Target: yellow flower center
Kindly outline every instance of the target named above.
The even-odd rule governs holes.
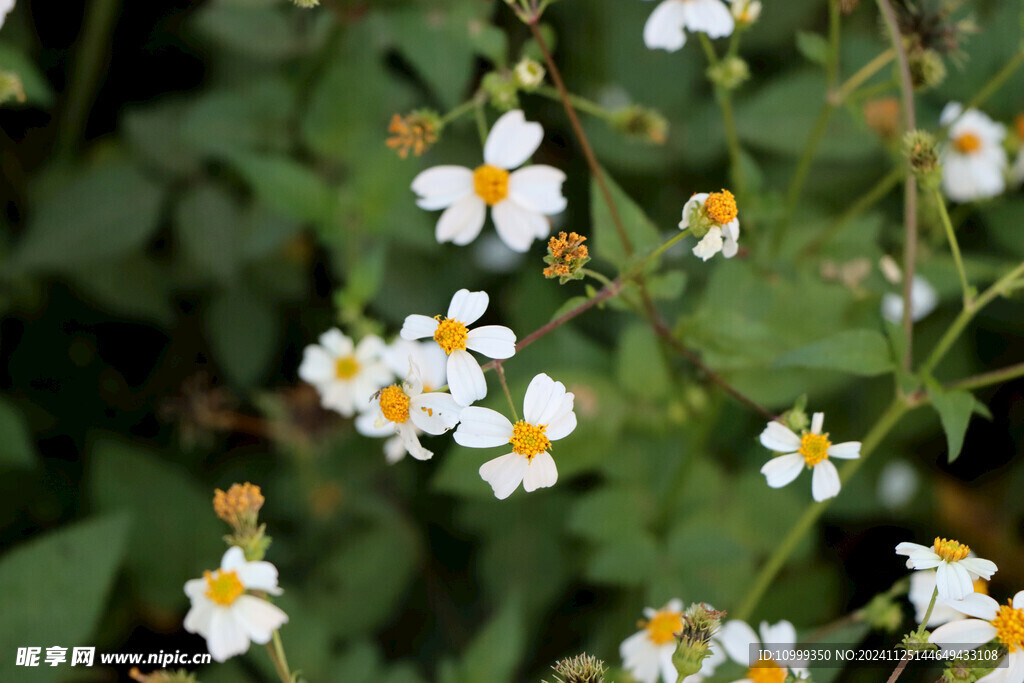
[[[488,164],[484,164],[475,169],[473,175],[474,188],[477,195],[481,197],[487,205],[492,206],[505,199],[508,193],[509,172],[505,170]]]
[[[335,370],[336,378],[340,380],[349,380],[358,374],[360,367],[354,356],[348,356],[339,358],[335,361]]]
[[[954,143],[956,148],[960,153],[965,154],[973,153],[979,150],[981,146],[981,140],[977,135],[967,132],[969,133],[964,133],[957,137]]]
[[[466,325],[456,319],[446,318],[444,320],[439,320],[439,324],[434,334],[434,339],[444,351],[448,354],[455,350],[464,350],[466,347],[466,343],[468,335],[468,329]],[[440,315],[436,317],[440,319]]]
[[[223,606],[229,606],[234,603],[236,599],[244,593],[245,589],[236,572],[217,570],[215,574],[209,571],[203,572],[208,588],[205,595],[212,601]]]
[[[535,425],[519,420],[513,427],[513,434],[510,439],[514,452],[527,457],[528,461],[532,461],[533,457],[540,453],[548,450],[551,446],[550,440],[546,437],[545,432],[547,425]]]
[[[988,581],[979,578],[974,580],[972,584],[975,593],[979,593],[985,595],[989,595],[988,588]]]
[[[1024,650],[1024,609],[1015,609],[1009,601],[1008,604],[1001,606],[996,616],[991,622],[992,626],[996,628],[996,638],[1005,645],[1010,653],[1020,650]]]
[[[665,610],[656,613],[644,626],[648,633],[648,638],[655,644],[660,646],[672,642],[675,638],[675,634],[682,631],[682,613]]]
[[[939,537],[935,537],[933,546],[934,552],[947,562],[956,562],[965,558],[969,555],[970,551],[969,547],[954,540],[949,540]]]
[[[813,467],[828,457],[827,452],[831,444],[828,438],[828,434],[815,434],[808,432],[801,437],[801,445],[798,452],[804,456],[806,464],[810,467]]]
[[[738,214],[738,208],[733,194],[729,191],[724,189],[720,192],[710,193],[704,203],[704,209],[709,218],[719,224],[724,225],[730,222],[736,218]]]
[[[410,398],[405,393],[398,385],[392,385],[380,390],[378,395],[379,403],[383,416],[390,421],[396,423],[405,423],[409,417]]]
[[[787,670],[781,667],[772,659],[760,659],[757,666],[750,668],[746,677],[755,683],[782,683],[786,680]]]

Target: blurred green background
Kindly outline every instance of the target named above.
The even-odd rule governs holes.
[[[20,74],[28,101],[0,110],[0,314],[0,681],[124,681],[126,671],[14,668],[16,646],[96,645],[100,652],[204,651],[202,639],[183,633],[184,582],[218,565],[227,528],[211,513],[212,489],[243,481],[259,484],[290,623],[281,631],[290,662],[311,681],[461,683],[540,680],[553,660],[585,650],[619,666],[618,643],[634,631],[642,608],[676,598],[735,608],[764,559],[810,500],[806,476],[783,490],[769,490],[758,470],[769,454],[755,441],[764,423],[664,351],[644,323],[618,303],[588,314],[521,353],[505,366],[516,398],[536,372],[546,372],[574,390],[580,427],[553,450],[560,474],[557,487],[497,502],[476,470],[487,457],[440,437],[427,439],[434,460],[386,466],[379,442],[356,435],[350,421],[322,412],[314,391],[295,377],[303,346],[329,327],[394,337],[407,313],[441,311],[462,286],[491,293],[487,318],[525,336],[585,289],[543,280],[540,243],[522,258],[503,250],[489,223],[475,244],[462,248],[433,241],[434,214],[417,209],[408,184],[422,167],[478,160],[479,142],[471,119],[454,124],[424,158],[401,160],[383,145],[391,115],[426,106],[445,112],[470,97],[487,71],[516,63],[530,36],[501,2],[482,0],[334,0],[308,12],[273,0],[21,1],[0,32],[0,67]],[[775,262],[744,258],[703,264],[676,247],[651,285],[659,306],[688,344],[744,392],[780,412],[805,392],[839,441],[860,438],[889,399],[892,379],[774,363],[783,354],[848,329],[880,330],[879,297],[891,289],[873,265],[902,242],[900,191],[896,190],[809,258],[799,248],[890,170],[894,157],[856,102],[837,111],[817,157],[787,245]],[[891,548],[899,541],[955,536],[1001,566],[991,592],[1001,601],[1024,585],[1021,439],[1024,434],[1021,381],[978,393],[993,415],[970,423],[963,455],[950,465],[937,415],[930,409],[913,412],[849,485],[771,588],[756,617],[792,620],[803,635],[863,604],[906,572]],[[640,209],[626,208],[638,229],[669,236],[688,196],[727,184],[725,135],[696,40],[675,55],[645,49],[640,35],[653,3],[625,0],[561,0],[545,16],[557,39],[555,53],[571,91],[611,106],[633,101],[660,110],[671,122],[668,142],[658,147],[625,137],[597,119],[584,120],[603,165]],[[753,76],[736,95],[737,119],[753,192],[740,207],[744,248],[755,250],[773,216],[823,99],[824,77],[813,46],[827,23],[825,2],[770,2],[742,43]],[[589,235],[595,268],[614,276],[616,244],[605,212],[592,209],[588,171],[560,106],[537,96],[520,95],[528,119],[543,122],[547,138],[534,160],[566,170],[569,208],[555,226]],[[984,33],[966,38],[943,86],[918,98],[920,125],[934,127],[946,101],[967,99],[1014,53],[1021,39],[1019,2],[975,2],[968,8]],[[986,283],[1024,257],[1024,197],[1015,192],[955,213],[971,278]],[[993,303],[951,353],[939,374],[947,380],[1024,360],[1020,300]],[[959,310],[959,285],[936,218],[924,207],[920,269],[942,296],[940,308],[917,326],[917,348],[933,345]],[[871,2],[844,17],[841,68],[845,78],[887,46]],[[199,670],[207,683],[275,680],[264,651]],[[909,464],[918,482],[901,501],[878,495],[887,464]],[[1024,107],[1019,74],[983,107],[1008,124]],[[829,275],[829,269],[868,259],[868,273],[852,284]],[[847,680],[880,680],[886,671],[845,673]],[[504,407],[494,385],[484,405]],[[864,626],[844,635],[848,643],[867,636]]]

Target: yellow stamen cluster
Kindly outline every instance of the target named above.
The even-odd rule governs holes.
[[[988,581],[978,578],[980,579],[975,579],[972,583],[973,588],[975,593],[977,593],[985,595],[989,595],[988,588]]]
[[[347,356],[339,358],[335,361],[335,374],[337,379],[342,380],[349,380],[356,376],[361,368],[354,356]]]
[[[723,225],[727,224],[736,218],[738,214],[738,208],[734,195],[729,191],[724,189],[720,192],[710,193],[704,203],[704,209],[708,217],[716,223]]]
[[[956,562],[965,558],[969,555],[970,551],[969,547],[954,540],[937,537],[934,539],[933,548],[935,553],[948,562]]]
[[[230,606],[244,593],[245,588],[235,571],[228,571],[218,570],[214,573],[209,571],[204,572],[204,577],[207,583],[206,596],[212,601],[223,606]]]
[[[393,135],[386,140],[387,147],[396,150],[400,158],[406,159],[410,151],[416,156],[421,156],[438,138],[435,117],[427,116],[417,112],[414,112],[405,117],[395,114],[390,122],[388,131]]]
[[[999,611],[990,624],[997,630],[996,638],[1006,646],[1010,653],[1020,650],[1024,650],[1024,609],[1015,609],[1009,601],[1007,605],[1000,606]]]
[[[401,424],[406,422],[409,418],[410,398],[399,385],[391,385],[381,390],[378,395],[379,404],[384,417],[392,422]]]
[[[682,631],[683,626],[681,613],[666,610],[657,612],[651,620],[641,625],[647,630],[649,639],[658,646],[663,645],[675,640],[676,634]]]
[[[543,270],[544,277],[551,279],[556,277],[566,279],[572,278],[590,259],[588,249],[583,243],[587,238],[574,232],[568,234],[564,231],[559,233],[557,237],[550,237],[548,245],[548,254],[543,260],[550,265]]]
[[[801,444],[798,453],[804,456],[806,464],[810,467],[813,467],[828,457],[827,451],[832,444],[828,438],[828,434],[815,434],[808,432],[801,437]]]
[[[535,425],[519,420],[513,427],[513,433],[510,439],[514,452],[526,456],[529,462],[538,454],[546,451],[551,448],[551,443],[545,434],[547,425]]]
[[[978,151],[981,147],[981,140],[977,135],[968,132],[962,134],[955,139],[954,144],[957,150],[963,154],[969,154]]]
[[[787,675],[787,670],[771,659],[760,659],[756,666],[750,668],[747,674],[746,678],[756,683],[783,683]]]
[[[504,199],[508,194],[509,172],[505,170],[492,165],[484,164],[475,169],[473,173],[473,180],[475,193],[484,200],[487,205],[493,206]]]
[[[468,336],[468,327],[460,321],[450,318],[446,318],[440,321],[440,316],[436,316],[439,320],[439,324],[434,333],[434,339],[445,352],[446,354],[450,354],[455,350],[465,350]]]
[[[259,486],[247,482],[243,484],[233,484],[226,492],[216,488],[213,503],[215,512],[219,518],[236,527],[246,524],[254,525],[258,513],[265,501]]]

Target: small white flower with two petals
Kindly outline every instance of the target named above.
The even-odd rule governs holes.
[[[721,192],[694,194],[684,206],[681,220],[678,227],[682,230],[689,229],[700,242],[692,249],[693,253],[705,262],[720,251],[725,258],[731,258],[737,254],[739,233],[738,208],[733,194],[724,188]]]
[[[526,121],[522,110],[513,110],[500,117],[491,129],[484,146],[484,164],[473,169],[452,165],[437,166],[421,172],[412,182],[412,189],[418,196],[417,205],[426,210],[445,209],[436,225],[435,237],[439,243],[451,242],[461,246],[471,243],[481,231],[489,208],[498,234],[508,247],[517,252],[526,252],[534,240],[545,238],[551,230],[547,217],[564,211],[567,203],[561,189],[566,177],[562,171],[546,165],[532,165],[520,168],[539,147],[543,138],[543,129],[540,124]]]
[[[895,547],[896,554],[907,556],[906,568],[918,570],[936,570],[936,585],[939,597],[948,600],[960,601],[974,592],[974,580],[976,576],[988,580],[997,570],[996,564],[988,560],[972,556],[969,547],[954,540],[936,537],[931,547],[909,542],[902,542]]]
[[[577,421],[573,408],[574,394],[566,391],[565,386],[542,373],[534,377],[526,391],[523,408],[523,418],[514,424],[503,415],[491,409],[473,406],[463,409],[460,425],[454,434],[455,441],[461,445],[473,448],[488,448],[511,444],[513,451],[483,464],[479,470],[480,477],[491,485],[497,499],[506,499],[522,484],[526,492],[554,485],[557,480],[557,468],[549,451],[551,442],[565,437],[575,429]]]
[[[663,0],[655,9],[646,22],[643,33],[645,45],[651,49],[662,49],[673,52],[682,48],[687,41],[686,31],[706,33],[710,38],[719,38],[731,35],[735,26],[734,16],[722,0]]]
[[[278,573],[273,564],[265,561],[247,562],[241,547],[233,546],[225,552],[219,570],[205,572],[204,578],[187,581],[183,589],[191,601],[191,607],[184,620],[184,628],[191,633],[196,633],[206,638],[209,652],[216,661],[223,662],[231,657],[245,653],[252,642],[264,644],[270,641],[273,632],[288,622],[288,616],[279,608],[264,599],[245,593],[250,590],[261,591],[273,595],[280,595],[282,591],[277,585]]]
[[[306,347],[298,373],[302,380],[315,386],[321,398],[323,408],[335,410],[345,417],[350,417],[364,408],[376,390],[392,381],[392,374],[381,358],[385,345],[381,339],[373,335],[366,336],[356,346],[352,340],[337,329],[331,329],[320,336],[318,345],[314,344]]]
[[[1005,605],[1000,605],[991,597],[978,593],[969,594],[964,600],[955,604],[957,609],[975,618],[952,622],[934,629],[928,640],[946,651],[961,652],[974,649],[993,641],[1003,647],[1008,653],[992,672],[979,679],[977,683],[1024,683],[1024,591],[1020,591]]]
[[[796,630],[790,621],[783,620],[773,625],[765,621],[761,622],[758,635],[748,623],[738,620],[726,622],[720,631],[719,640],[729,657],[742,666],[749,667],[748,675],[734,683],[752,683],[764,681],[784,681],[789,670],[801,676],[807,673],[803,663],[786,667],[771,659],[760,659],[752,654],[752,649],[756,651],[763,645],[774,651],[791,651],[795,649],[797,640]]]
[[[508,327],[492,325],[469,329],[469,325],[477,321],[485,312],[490,301],[486,292],[473,292],[463,289],[455,293],[451,301],[445,318],[413,314],[406,317],[400,335],[403,339],[412,340],[432,337],[437,344],[447,355],[446,371],[449,389],[452,396],[460,405],[466,406],[487,396],[487,387],[483,372],[476,360],[468,351],[472,350],[489,358],[504,360],[512,357],[515,352],[516,335]]]
[[[822,434],[824,413],[813,413],[811,430],[799,436],[778,421],[770,421],[760,436],[760,441],[766,448],[784,454],[772,459],[761,468],[761,473],[765,475],[768,485],[773,488],[779,488],[788,484],[797,478],[805,466],[812,470],[812,493],[814,500],[820,502],[838,495],[841,485],[837,469],[828,458],[855,459],[860,457],[861,442],[847,442],[836,444],[830,442],[828,433]]]
[[[958,202],[967,202],[997,196],[1005,190],[1005,173],[1009,162],[1003,144],[1006,133],[1005,126],[992,120],[982,112],[972,109],[964,111],[960,103],[950,102],[944,109],[940,117],[940,124],[948,127],[949,144],[945,145],[941,154],[942,172],[942,189],[949,198]]]

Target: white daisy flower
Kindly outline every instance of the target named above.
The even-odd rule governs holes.
[[[620,646],[620,655],[623,660],[623,666],[638,683],[657,683],[659,676],[664,683],[677,683],[678,674],[672,660],[677,644],[675,634],[683,629],[683,602],[678,599],[672,599],[659,610],[644,607],[645,620],[640,622],[641,630],[624,640]],[[725,658],[719,647],[713,647],[710,655],[703,660],[700,672],[684,679],[683,683],[700,683],[704,678],[713,674],[715,669]]]
[[[1004,125],[991,120],[988,116],[975,109],[963,111],[961,103],[951,102],[944,109],[940,117],[941,126],[949,125],[949,143],[945,145],[941,153],[942,171],[942,188],[946,195],[954,201],[964,202],[993,197],[1002,193],[1005,188],[1005,172],[1008,164],[1006,152],[1002,145],[1006,132]]]
[[[662,49],[673,52],[682,48],[686,42],[686,31],[706,33],[710,38],[718,38],[731,35],[735,24],[733,16],[728,8],[722,0],[663,0],[650,15],[644,27],[644,42],[649,49]]]
[[[512,444],[513,452],[484,463],[479,470],[481,478],[491,485],[497,498],[504,499],[517,489],[521,482],[526,492],[554,485],[557,479],[556,465],[549,452],[551,441],[563,438],[575,429],[578,421],[573,411],[574,394],[566,391],[565,386],[542,373],[534,377],[526,391],[523,407],[523,418],[513,425],[505,416],[491,409],[471,406],[463,410],[460,424],[454,435],[455,441],[461,445],[473,448],[488,448]]]
[[[924,278],[919,275],[915,274],[911,286],[911,317],[914,322],[921,320],[933,311],[938,303],[938,294],[934,287]],[[902,321],[903,309],[903,299],[901,294],[891,293],[885,293],[880,304],[883,317],[888,321],[894,324],[898,324]]]
[[[726,189],[719,192],[694,194],[682,209],[682,219],[679,224],[680,230],[689,229],[700,242],[692,249],[695,255],[706,261],[719,252],[726,258],[732,258],[738,252],[739,225],[737,205],[733,194]]]
[[[733,620],[726,623],[720,631],[719,640],[729,657],[742,666],[749,667],[747,675],[734,683],[765,683],[769,681],[783,682],[790,670],[799,675],[806,675],[806,668],[797,664],[787,668],[771,659],[760,659],[752,655],[751,646],[758,650],[762,644],[776,650],[791,650],[795,648],[797,637],[794,626],[788,621],[784,620],[772,625],[763,620],[759,627],[760,638],[750,625],[740,620]]]
[[[902,542],[896,546],[895,553],[909,557],[906,564],[908,569],[923,570],[936,569],[936,579],[939,597],[949,600],[961,600],[974,592],[974,578],[978,577],[988,580],[998,570],[994,562],[972,556],[969,547],[953,540],[935,537],[932,548],[909,542]]]
[[[762,9],[762,2],[759,0],[732,0],[730,8],[732,16],[737,24],[746,25],[756,22],[760,16]]]
[[[315,386],[321,397],[321,403],[324,408],[334,410],[346,417],[351,417],[356,411],[366,406],[375,391],[391,382],[394,376],[381,359],[385,346],[381,339],[373,335],[366,336],[355,346],[352,340],[337,329],[331,329],[320,336],[318,345],[306,346],[298,374],[302,380]]]
[[[216,661],[223,662],[231,657],[245,653],[252,642],[264,644],[270,641],[273,632],[289,621],[288,617],[280,608],[261,598],[246,594],[247,590],[261,591],[274,595],[280,595],[282,591],[277,585],[278,573],[273,564],[264,561],[247,562],[241,548],[233,545],[223,556],[220,569],[204,573],[204,578],[189,580],[183,588],[191,602],[191,607],[184,620],[184,628],[191,633],[196,633],[206,638],[209,652]]]
[[[908,599],[915,609],[915,622],[922,623],[936,587],[936,570],[914,572],[910,578],[910,587],[908,593]],[[956,608],[962,601],[954,601],[937,597],[926,627],[931,628],[953,621],[963,619],[968,616]],[[973,581],[974,592],[987,594],[987,581],[976,577]]]
[[[483,326],[470,330],[468,326],[478,320],[487,309],[489,298],[486,292],[472,292],[461,288],[452,298],[445,318],[414,314],[406,317],[400,335],[403,339],[412,340],[432,337],[437,344],[448,356],[446,366],[448,384],[452,397],[461,405],[466,406],[486,396],[487,388],[482,369],[467,349],[477,352],[489,358],[502,360],[512,357],[515,352],[516,337],[512,330],[503,326],[493,325]]]
[[[838,495],[840,488],[840,479],[835,465],[828,458],[855,459],[860,457],[861,442],[849,442],[831,444],[828,433],[822,433],[824,413],[813,413],[811,429],[800,437],[787,427],[776,421],[770,422],[760,436],[760,441],[766,448],[784,454],[769,461],[759,470],[766,476],[767,484],[773,488],[780,488],[795,480],[805,466],[812,469],[812,493],[814,500],[820,502]]]
[[[418,370],[414,364],[408,378],[402,385],[393,384],[378,391],[373,397],[370,409],[355,419],[356,430],[365,436],[378,437],[395,435],[398,443],[394,443],[394,438],[384,445],[388,463],[398,462],[407,452],[415,458],[421,460],[431,459],[433,453],[420,445],[419,434],[423,432],[434,435],[440,435],[455,427],[462,409],[448,393],[434,392],[424,393]]]
[[[955,651],[971,650],[994,640],[1007,649],[1008,654],[991,673],[979,679],[978,683],[1024,683],[1024,591],[1020,591],[1005,605],[1000,605],[991,597],[977,593],[970,594],[958,604],[958,609],[974,618],[952,622],[936,628],[929,637],[929,642],[935,643],[944,650]]]
[[[544,239],[550,231],[550,224],[546,216],[563,212],[567,203],[560,189],[567,176],[561,171],[546,165],[532,165],[510,172],[525,163],[539,147],[543,137],[543,129],[539,123],[527,122],[521,110],[513,110],[500,117],[491,129],[484,147],[484,164],[474,169],[451,165],[433,167],[418,174],[412,183],[412,189],[419,197],[416,204],[427,210],[445,209],[436,225],[436,238],[439,243],[450,242],[461,246],[471,243],[481,232],[488,205],[498,234],[513,251],[526,252],[535,239]]]

